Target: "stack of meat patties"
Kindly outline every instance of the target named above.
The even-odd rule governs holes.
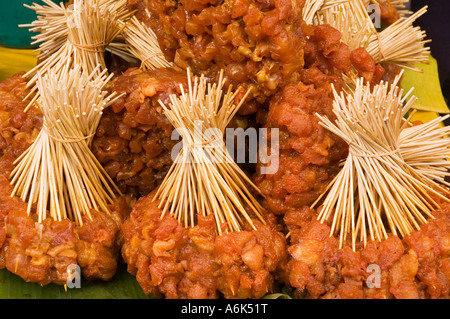
[[[283,0],[264,2],[251,0],[199,1],[128,0],[128,5],[156,34],[165,57],[177,66],[149,71],[131,68],[115,76],[107,89],[124,95],[105,111],[92,144],[93,152],[123,193],[112,207],[112,214],[97,213],[80,228],[69,221],[56,222],[49,219],[40,224],[26,214],[26,204],[16,197],[12,198],[8,177],[14,161],[34,139],[42,125],[42,117],[33,108],[24,114],[25,79],[18,75],[0,84],[1,130],[1,163],[5,168],[0,177],[1,194],[0,209],[0,265],[30,281],[65,283],[64,271],[69,263],[78,263],[87,278],[110,279],[116,270],[120,255],[145,292],[168,298],[259,298],[287,287],[294,297],[309,298],[449,298],[450,240],[449,206],[443,203],[443,210],[435,212],[435,219],[405,238],[390,235],[387,240],[357,246],[355,251],[346,243],[341,250],[337,239],[330,237],[330,225],[318,223],[316,210],[309,208],[339,171],[341,161],[347,157],[348,147],[344,142],[318,124],[317,113],[333,118],[332,107],[333,100],[332,85],[339,91],[345,86],[343,74],[354,70],[370,84],[391,80],[400,71],[396,66],[377,64],[363,47],[352,51],[341,40],[340,32],[327,25],[313,26],[305,24],[301,17],[304,0]],[[169,214],[163,217],[153,196],[172,163],[171,150],[178,141],[172,138],[173,128],[162,112],[159,99],[169,106],[169,94],[180,94],[187,84],[186,68],[196,75],[204,74],[213,83],[223,69],[227,84],[252,90],[232,126],[279,129],[279,166],[275,173],[261,174],[262,164],[244,166],[264,195],[261,201],[265,208],[265,225],[255,218],[256,230],[246,224],[243,231],[217,235],[213,217],[199,214],[196,227],[185,228]],[[367,281],[372,263],[380,267],[380,286],[368,288]],[[382,19],[390,24],[399,17],[387,0],[382,5]]]

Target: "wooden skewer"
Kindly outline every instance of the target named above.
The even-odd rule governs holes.
[[[151,28],[133,16],[128,23],[124,24],[123,35],[128,51],[134,56],[141,60],[141,68],[151,70],[162,67],[172,67],[173,63],[167,61],[158,43],[156,35]],[[146,11],[149,16],[150,14],[147,9]]]
[[[120,97],[115,93],[108,95],[103,89],[112,76],[107,75],[105,70],[98,73],[102,65],[97,65],[91,74],[81,70],[80,65],[72,69],[65,68],[60,71],[51,69],[46,72],[38,72],[37,85],[40,95],[36,103],[43,115],[43,127],[34,143],[15,161],[15,167],[10,176],[11,183],[14,187],[11,196],[17,195],[23,200],[28,202],[27,210],[30,214],[32,204],[37,203],[36,212],[40,223],[48,217],[58,220],[70,218],[82,226],[82,215],[90,216],[90,210],[94,209],[109,213],[108,206],[120,192],[104,169],[90,150],[90,145],[96,130],[103,109]]]
[[[439,205],[429,194],[433,194],[449,202],[450,191],[442,186],[445,177],[449,175],[450,140],[447,136],[450,130],[436,126],[447,117],[440,118],[429,123],[416,126],[406,125],[404,115],[411,108],[416,99],[410,96],[410,92],[404,96],[402,90],[397,87],[401,74],[392,85],[382,83],[371,89],[369,84],[364,85],[362,78],[357,80],[355,90],[347,94],[334,92],[335,99],[332,112],[336,115],[336,122],[332,122],[327,118],[317,114],[320,119],[320,124],[341,138],[349,144],[349,154],[340,172],[327,188],[324,194],[323,206],[318,217],[319,221],[324,222],[332,218],[331,235],[339,234],[340,248],[350,234],[353,250],[358,239],[366,244],[368,240],[382,240],[387,238],[388,228],[395,235],[406,236],[426,222],[428,218],[433,218],[432,211],[439,209]]]
[[[367,6],[365,6],[362,0],[347,0],[337,5],[318,11],[316,14],[315,24],[328,24],[340,31],[342,34],[342,41],[349,46],[350,50],[354,50],[360,47],[368,46],[369,38],[373,35],[378,33],[367,11]]]
[[[308,24],[314,24],[316,17],[317,12],[318,12],[332,8],[340,4],[347,2],[349,0],[306,0],[303,9],[303,20]]]
[[[408,17],[402,15],[400,19],[380,32],[377,31],[366,9],[370,3],[378,3],[374,0],[355,0],[335,1],[326,6],[323,1],[314,1],[312,0],[305,3],[304,18],[306,22],[315,25],[328,24],[340,31],[342,34],[342,41],[349,46],[350,50],[354,50],[360,47],[364,47],[377,63],[387,62],[416,71],[422,72],[415,64],[422,63],[428,63],[428,59],[430,54],[430,49],[425,45],[431,41],[426,39],[426,32],[417,27],[413,26],[414,21],[427,12],[427,5]],[[355,86],[355,82],[358,78],[357,72],[353,70],[344,76],[348,90],[353,90]],[[394,3],[399,7],[404,7],[404,0],[400,0]]]
[[[198,213],[209,215],[213,213],[218,233],[241,230],[245,219],[254,229],[256,227],[246,209],[247,206],[263,224],[263,208],[250,192],[249,187],[260,193],[256,186],[234,162],[228,152],[223,139],[226,127],[233,116],[240,107],[249,93],[249,91],[237,106],[233,102],[237,93],[231,91],[231,86],[227,91],[223,91],[224,80],[222,72],[218,83],[208,84],[204,77],[195,77],[192,82],[190,71],[188,69],[188,88],[187,92],[182,88],[180,96],[171,94],[169,107],[160,101],[165,114],[169,120],[179,132],[183,139],[183,146],[153,199],[160,200],[161,218],[169,212],[187,228],[196,225],[195,218]],[[205,135],[206,131],[214,130],[213,136]]]
[[[427,63],[431,48],[424,46],[431,41],[426,39],[426,33],[418,27],[413,26],[414,21],[427,12],[427,6],[426,6],[407,18],[401,18],[381,32],[375,35],[372,35],[366,48],[369,54],[374,58],[377,63],[383,62],[387,62],[420,72],[421,70],[414,66],[417,63]]]
[[[39,32],[34,38],[33,44],[39,44],[38,64],[23,76],[29,78],[27,86],[32,88],[28,97],[35,94],[28,107],[32,106],[39,96],[36,84],[38,78],[37,71],[44,73],[51,69],[61,72],[66,68],[72,68],[76,65],[81,65],[82,69],[90,74],[100,64],[99,72],[106,68],[104,57],[104,53],[115,39],[119,38],[123,28],[121,21],[127,21],[133,13],[127,10],[126,6],[127,0],[75,0],[73,6],[65,7],[63,3],[57,5],[50,0],[44,0],[45,5],[34,4],[27,7],[37,12],[38,19],[30,24],[20,26],[29,27],[30,31]],[[111,50],[122,57],[127,58],[127,54],[120,51],[124,47],[119,44],[114,44]]]

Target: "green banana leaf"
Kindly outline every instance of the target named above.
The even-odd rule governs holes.
[[[80,283],[80,288],[69,288],[53,284],[42,286],[36,283],[26,282],[18,276],[13,274],[5,269],[0,270],[0,299],[154,299],[153,295],[145,295],[134,276],[128,273],[123,266],[111,280],[107,282],[101,281],[89,281],[81,278]]]

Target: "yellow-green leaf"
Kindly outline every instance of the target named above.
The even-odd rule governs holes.
[[[405,70],[401,84],[406,92],[413,88],[414,88],[413,94],[419,99],[415,104],[414,108],[419,110],[443,114],[450,113],[450,111],[443,96],[439,80],[437,60],[430,56],[429,60],[429,64],[417,64],[416,66],[424,71],[420,72],[409,70]]]
[[[420,121],[424,123],[426,123],[439,117],[439,113],[434,112],[422,111],[418,111],[412,116],[411,121]],[[442,123],[441,124],[442,126]]]
[[[36,66],[37,58],[37,54],[34,50],[28,49],[19,49],[7,48],[0,45],[0,81],[2,81],[9,77],[13,76],[13,75],[23,71],[28,71]]]

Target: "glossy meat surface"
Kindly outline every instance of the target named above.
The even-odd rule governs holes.
[[[25,112],[28,101],[22,101],[28,93],[25,80],[19,74],[0,83],[0,115],[1,119],[0,156],[0,165],[2,169],[0,173],[0,268],[5,268],[21,277],[26,281],[37,282],[44,285],[52,282],[58,284],[66,284],[68,274],[67,266],[78,263],[85,278],[109,280],[116,273],[119,245],[119,231],[121,222],[128,209],[127,202],[122,198],[111,206],[112,215],[92,211],[92,221],[84,217],[83,226],[79,227],[69,220],[55,221],[50,218],[45,219],[41,224],[36,222],[33,206],[29,217],[27,213],[27,205],[17,196],[11,197],[12,187],[8,178],[14,166],[13,162],[33,141],[37,135],[42,125],[42,117],[38,110],[33,108]]]
[[[252,114],[283,85],[299,80],[299,72],[303,66],[303,50],[305,40],[302,29],[301,10],[304,4],[304,0],[283,0],[267,1],[245,0],[210,0],[206,1],[192,0],[175,1],[155,0],[128,0],[129,8],[138,10],[138,17],[153,29],[157,36],[161,47],[167,58],[183,68],[191,68],[196,75],[202,74],[217,80],[221,69],[234,87],[241,85],[246,89],[251,88],[252,92],[248,102],[240,110],[241,114]],[[150,19],[146,13],[145,9],[149,11]]]
[[[275,290],[277,281],[282,279],[287,258],[284,235],[280,232],[272,214],[268,216],[266,226],[255,220],[256,230],[247,227],[242,231],[217,236],[213,217],[198,216],[198,225],[192,228],[186,229],[172,217],[168,215],[161,219],[161,211],[158,207],[158,202],[153,200],[153,193],[140,199],[133,208],[130,218],[124,222],[122,229],[124,236],[124,244],[122,248],[122,255],[128,266],[128,271],[134,275],[146,294],[151,293],[157,296],[163,295],[167,298],[259,298]]]
[[[339,164],[347,155],[348,148],[346,143],[320,125],[316,113],[326,116],[332,121],[335,117],[332,111],[334,97],[333,92],[333,86],[339,93],[345,85],[341,72],[349,72],[353,69],[368,82],[376,84],[385,76],[385,70],[381,65],[377,65],[364,48],[350,51],[348,47],[340,41],[341,33],[328,25],[314,26],[305,27],[306,33],[310,35],[304,50],[305,68],[300,71],[300,82],[288,84],[271,99],[264,127],[270,129],[279,129],[279,168],[274,174],[262,174],[260,169],[268,164],[259,163],[255,180],[265,196],[268,208],[276,214],[282,214],[292,208],[297,209],[305,205],[309,205],[323,192],[339,170]]]
[[[163,179],[172,162],[170,150],[179,141],[171,139],[173,128],[170,122],[162,113],[162,108],[159,103],[159,99],[168,106],[170,94],[181,93],[180,85],[187,88],[187,79],[186,72],[180,70],[165,68],[152,71],[143,71],[137,68],[131,68],[113,80],[108,89],[124,95],[108,108],[104,112],[93,141],[92,148],[94,154],[123,193],[131,194],[136,196],[145,195],[151,192]]]
[[[297,297],[313,298],[372,299],[396,299],[439,298],[448,299],[450,295],[450,244],[450,204],[442,203],[442,210],[434,212],[435,219],[431,219],[417,231],[402,239],[391,234],[388,239],[381,242],[369,241],[365,248],[362,243],[357,245],[356,252],[352,250],[351,243],[345,243],[343,249],[339,250],[339,238],[329,237],[330,225],[318,223],[316,211],[307,208],[289,212],[284,216],[284,220],[290,231],[290,244],[288,250],[291,258],[286,268],[286,282],[293,290]]]

